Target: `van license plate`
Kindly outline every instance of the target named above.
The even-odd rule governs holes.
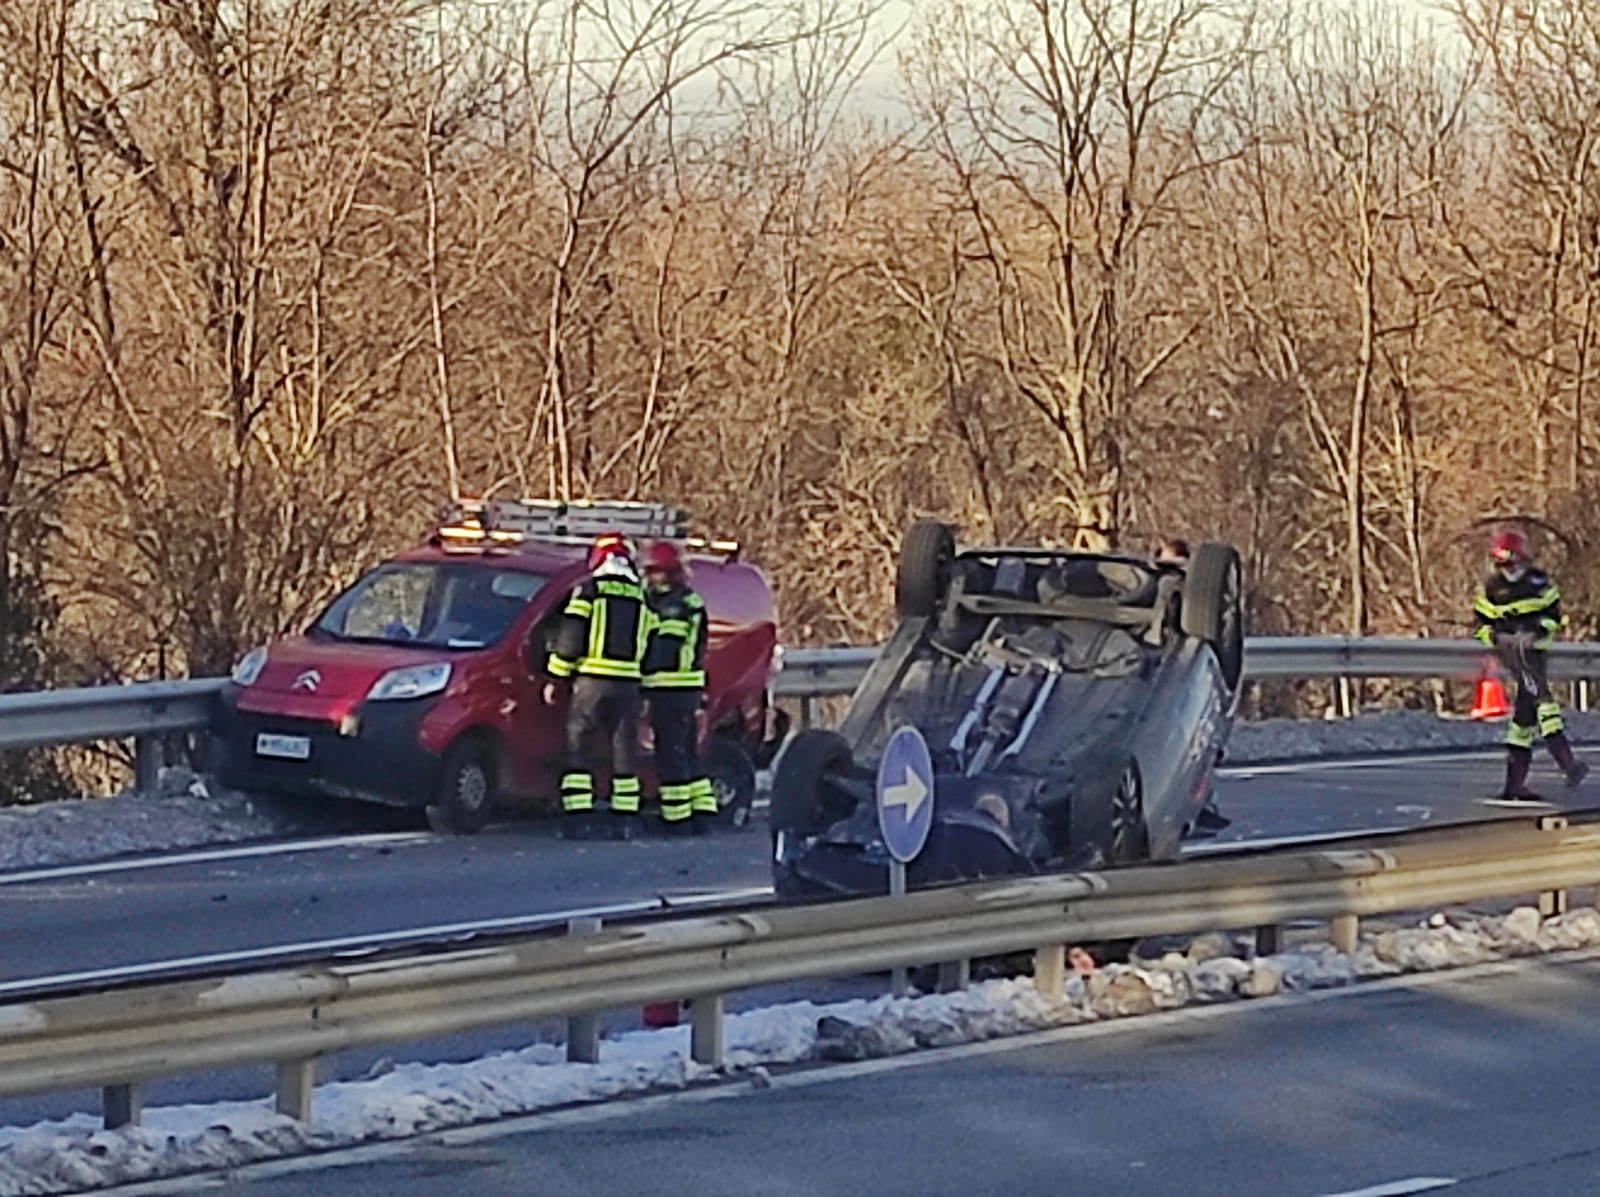
[[[299,760],[308,760],[311,754],[311,744],[308,737],[264,733],[257,736],[255,753],[259,756]]]

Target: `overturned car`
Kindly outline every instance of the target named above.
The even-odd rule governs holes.
[[[779,896],[886,893],[889,857],[878,830],[874,789],[878,760],[897,727],[917,727],[929,746],[934,773],[932,830],[906,875],[911,888],[989,877],[1099,867],[1175,856],[1182,838],[1219,819],[1209,808],[1212,777],[1237,706],[1244,651],[1240,557],[1228,544],[1204,543],[1186,561],[1032,548],[978,548],[958,552],[949,527],[924,521],[911,527],[902,547],[897,584],[898,627],[863,679],[838,730],[807,730],[789,741],[775,763],[771,811],[774,883]]]

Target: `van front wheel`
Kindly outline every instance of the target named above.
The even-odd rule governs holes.
[[[475,834],[486,824],[494,805],[496,784],[495,770],[491,760],[480,744],[466,739],[454,745],[446,755],[434,792],[434,800],[427,805],[425,812],[430,827],[439,834],[452,835]]]

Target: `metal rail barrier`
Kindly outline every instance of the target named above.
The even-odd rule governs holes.
[[[133,738],[136,742],[137,782],[142,789],[152,786],[159,761],[155,741],[164,734],[207,730],[226,679],[209,678],[0,695],[0,750]],[[1246,643],[1245,679],[1474,678],[1483,670],[1488,655],[1480,643],[1466,639],[1324,637],[1251,638]],[[877,654],[876,646],[786,650],[772,689],[776,698],[799,700],[802,723],[808,723],[813,699],[852,694]],[[1600,641],[1557,644],[1551,651],[1551,677],[1583,684],[1585,708],[1589,678],[1600,678]]]
[[[1595,884],[1600,870],[1600,811],[1551,816],[1436,828],[1199,861],[989,882],[914,892],[908,896],[743,909],[604,930],[597,920],[575,920],[568,934],[528,936],[488,946],[367,962],[327,962],[290,969],[153,984],[123,984],[98,992],[0,1006],[0,1097],[102,1085],[108,1125],[138,1121],[140,1084],[154,1078],[255,1063],[276,1064],[278,1110],[309,1120],[316,1059],[328,1053],[363,1046],[400,1043],[558,1016],[568,1017],[568,1058],[590,1062],[599,1058],[598,1012],[648,1003],[691,1000],[691,1057],[707,1067],[723,1064],[723,998],[730,990],[943,962],[959,978],[970,958],[1032,951],[1035,982],[1047,994],[1062,994],[1066,944],[1256,928],[1258,945],[1275,945],[1283,923],[1326,919],[1334,946],[1353,951],[1361,917],[1535,892],[1549,914],[1566,908],[1566,888]]]

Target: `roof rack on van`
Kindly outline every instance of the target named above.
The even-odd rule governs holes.
[[[466,498],[445,505],[440,512],[434,541],[444,547],[475,548],[510,546],[529,540],[551,543],[588,543],[602,533],[617,532],[631,540],[674,540],[684,544],[686,548],[737,557],[740,547],[737,541],[690,538],[688,532],[689,515],[685,510],[662,504],[621,501],[570,501],[539,499],[493,500]]]

